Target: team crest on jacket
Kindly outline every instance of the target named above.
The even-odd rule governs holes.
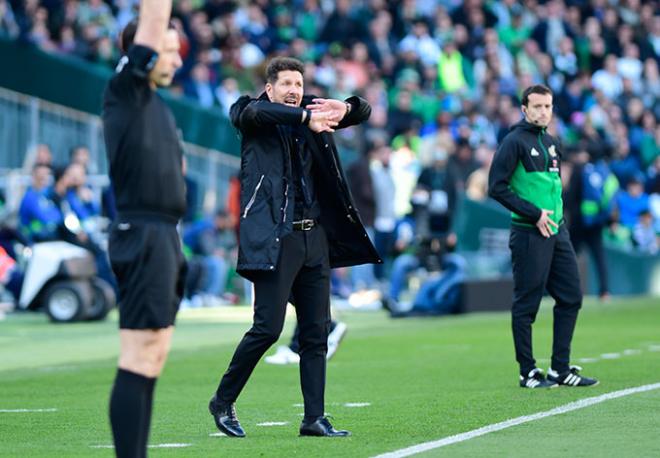
[[[550,156],[555,157],[557,156],[556,149],[555,150],[555,145],[551,145],[548,150]]]
[[[551,165],[551,166],[549,169],[550,172],[559,172],[558,160],[557,159],[553,159]]]

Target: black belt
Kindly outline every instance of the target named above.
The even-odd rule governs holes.
[[[302,219],[304,220],[294,221],[292,222],[294,232],[295,231],[308,231],[314,228],[318,223],[315,219]]]

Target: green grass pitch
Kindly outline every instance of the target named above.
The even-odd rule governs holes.
[[[151,457],[368,457],[483,427],[504,420],[543,411],[580,399],[631,387],[660,382],[660,300],[656,298],[617,299],[605,304],[587,300],[580,316],[573,344],[574,364],[585,358],[584,373],[602,380],[599,386],[585,389],[563,388],[541,391],[518,388],[508,312],[427,319],[390,320],[382,313],[343,312],[338,316],[348,324],[348,334],[328,368],[326,407],[336,427],[350,429],[354,435],[348,439],[298,438],[297,433],[302,410],[297,366],[270,366],[261,361],[238,402],[236,411],[249,437],[241,440],[211,435],[217,432],[206,406],[242,334],[248,328],[252,311],[247,307],[187,310],[180,313],[169,361],[157,386],[150,444],[190,444],[183,448],[150,448]],[[115,370],[118,342],[115,313],[106,322],[52,325],[40,314],[12,314],[0,323],[0,457],[113,457],[110,448],[95,448],[112,444],[107,415],[108,396]],[[582,457],[660,457],[660,389],[599,403],[580,410],[535,421],[428,452],[424,456],[476,457],[559,456]],[[535,355],[546,370],[551,346],[551,304],[545,301],[534,328]],[[17,409],[55,409],[38,412],[11,412]],[[291,318],[282,337],[287,339],[293,326]],[[282,422],[286,425],[257,426],[267,422]]]

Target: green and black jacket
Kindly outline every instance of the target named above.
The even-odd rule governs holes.
[[[541,215],[541,209],[552,210],[551,219],[559,225],[563,222],[562,187],[560,173],[561,150],[559,142],[544,129],[523,120],[513,126],[500,145],[494,157],[489,174],[489,195],[512,212],[512,224],[518,226],[534,227]],[[553,227],[553,233],[558,231]]]

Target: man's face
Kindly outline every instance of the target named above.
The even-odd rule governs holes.
[[[182,61],[179,52],[180,42],[178,32],[173,29],[168,29],[164,36],[159,51],[159,55],[156,64],[150,73],[150,81],[157,86],[162,87],[166,87],[170,85],[178,68],[182,67]]]
[[[51,178],[51,173],[49,168],[41,166],[34,169],[32,176],[32,185],[35,189],[39,190],[44,188],[49,185]]]
[[[86,175],[84,167],[80,164],[76,163],[72,163],[68,168],[66,173],[68,181],[69,186],[75,186],[75,187],[84,185],[86,180]]]
[[[528,102],[527,106],[523,106],[522,109],[526,120],[530,123],[537,126],[545,128],[550,124],[552,117],[552,109],[553,107],[551,94],[539,94],[533,93],[528,96]]]
[[[273,83],[266,83],[266,92],[271,102],[280,103],[291,106],[297,107],[301,105],[304,88],[303,77],[300,72],[292,70],[279,71],[277,80]]]
[[[72,158],[72,162],[86,166],[89,162],[90,157],[89,156],[90,154],[88,149],[84,147],[80,147],[75,150],[75,151]]]

